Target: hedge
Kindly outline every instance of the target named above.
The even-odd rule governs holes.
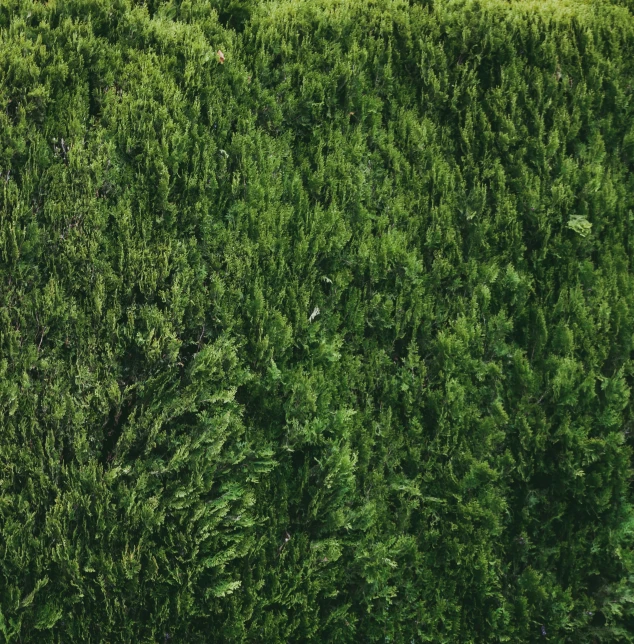
[[[632,507],[634,336],[634,12],[631,0],[411,0],[149,0],[2,0],[0,9],[0,631],[6,642],[567,642],[579,644],[634,642],[634,512]]]

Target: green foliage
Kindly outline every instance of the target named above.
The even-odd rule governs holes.
[[[0,15],[0,630],[6,642],[483,642],[634,642],[634,594],[632,475],[634,288],[632,264],[634,236],[634,20],[628,1],[553,2],[348,0],[133,2],[126,0],[2,1]]]

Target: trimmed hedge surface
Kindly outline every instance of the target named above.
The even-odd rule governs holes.
[[[0,4],[0,632],[7,642],[534,642],[634,642],[634,585],[632,475],[634,296],[634,16],[631,2],[579,2],[345,0],[132,2],[128,0],[3,0]]]

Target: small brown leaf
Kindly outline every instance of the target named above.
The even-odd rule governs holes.
[[[225,57],[222,51],[220,50],[218,50],[217,54],[219,59],[219,63],[224,64],[225,60]]]

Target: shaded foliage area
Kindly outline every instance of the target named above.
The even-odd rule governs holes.
[[[69,0],[49,4],[4,0],[0,8],[0,632],[7,642],[277,642],[634,642],[631,480],[634,285],[631,267],[634,238],[634,19],[627,2],[552,2],[333,0],[274,2],[151,2],[146,6],[123,0]]]

